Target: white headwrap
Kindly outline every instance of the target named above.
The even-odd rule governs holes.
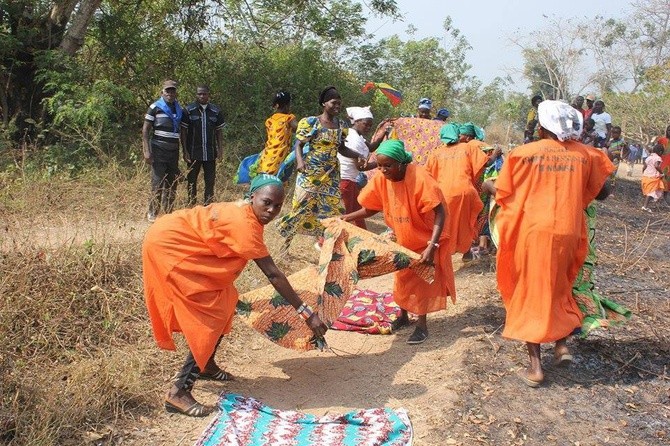
[[[348,116],[352,122],[362,119],[368,119],[366,118],[372,119],[373,117],[370,107],[351,107],[345,108]]]
[[[578,139],[581,135],[583,124],[583,117],[581,113],[569,104],[560,101],[552,100],[545,100],[538,105],[538,118],[540,126],[546,129],[556,135],[559,141],[564,141],[570,139]]]

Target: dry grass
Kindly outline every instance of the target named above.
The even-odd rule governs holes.
[[[0,211],[4,227],[0,239],[0,346],[0,442],[21,445],[82,444],[87,432],[97,430],[121,417],[148,410],[155,400],[156,386],[163,384],[150,378],[152,369],[161,372],[157,352],[152,342],[141,290],[140,230],[113,233],[104,225],[112,219],[138,218],[148,195],[146,174],[124,173],[115,167],[103,171],[91,172],[77,180],[49,180],[3,177],[3,192],[0,198]]]
[[[49,251],[27,245],[2,254],[0,261],[0,291],[3,296],[0,312],[0,372],[3,378],[0,382],[0,412],[5,422],[5,430],[0,437],[16,444],[63,444],[95,426],[113,421],[127,408],[147,405],[146,388],[143,378],[144,367],[151,367],[151,358],[145,351],[151,351],[139,278],[139,243],[122,246],[100,245],[90,242],[84,245],[61,246]]]

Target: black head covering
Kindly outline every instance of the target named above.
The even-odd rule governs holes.
[[[341,99],[340,93],[338,91],[335,86],[329,86],[322,90],[322,91],[319,96],[319,103],[322,105],[329,101],[333,99]]]
[[[272,105],[277,105],[282,106],[288,104],[291,100],[291,96],[289,92],[283,90],[278,92],[274,95]]]

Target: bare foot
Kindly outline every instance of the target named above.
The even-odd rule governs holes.
[[[541,369],[537,370],[529,366],[527,369],[518,373],[519,377],[523,380],[525,384],[531,387],[537,387],[543,383],[544,379],[544,375]]]
[[[570,365],[573,359],[567,346],[565,338],[556,342],[554,350],[554,358],[553,362],[554,366],[561,367],[566,367]]]
[[[541,356],[540,343],[526,343],[528,351],[530,363],[529,367],[524,371],[519,373],[519,377],[530,387],[538,387],[543,382],[544,378],[541,363]]]

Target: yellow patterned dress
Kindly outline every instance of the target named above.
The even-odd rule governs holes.
[[[289,240],[297,233],[316,236],[322,236],[324,228],[318,220],[344,214],[339,186],[340,177],[339,172],[339,164],[337,159],[338,147],[347,135],[349,131],[341,120],[337,129],[324,128],[316,116],[300,119],[296,134],[296,139],[306,142],[307,153],[303,157],[305,165],[304,171],[297,174],[296,184],[291,211],[278,221],[278,228],[281,235]]]
[[[291,122],[295,119],[295,115],[277,112],[267,119],[265,123],[267,134],[267,140],[263,151],[258,162],[257,172],[275,175],[278,173],[281,164],[284,160],[289,152],[291,137]]]

